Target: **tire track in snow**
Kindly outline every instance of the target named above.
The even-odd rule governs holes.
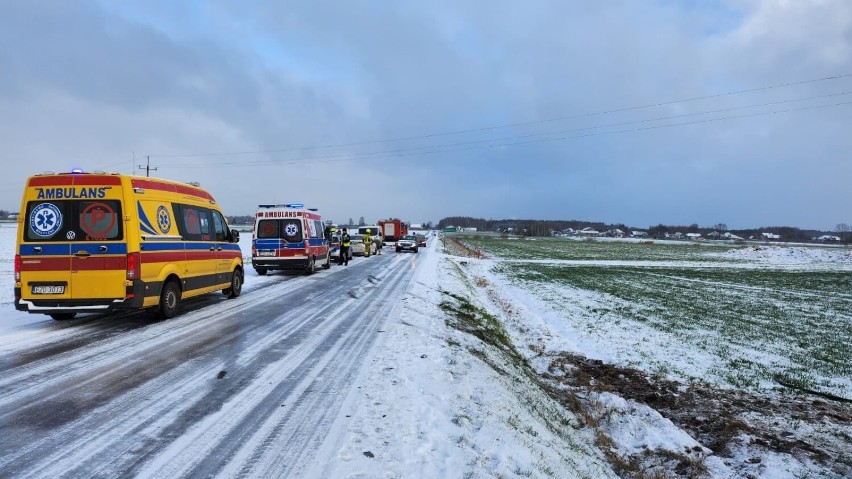
[[[233,339],[233,334],[243,334],[239,328],[219,338],[222,323],[235,323],[239,318],[231,314],[214,321],[208,312],[196,321],[190,316],[188,322],[173,330],[161,331],[151,337],[135,338],[142,341],[136,348],[132,337],[129,344],[111,348],[122,353],[118,355],[101,354],[97,359],[97,366],[80,366],[78,375],[65,379],[61,370],[51,375],[50,379],[37,387],[37,391],[45,390],[50,393],[33,396],[32,391],[24,391],[23,408],[13,409],[5,405],[0,420],[3,429],[22,429],[21,422],[26,424],[19,442],[26,442],[26,435],[39,437],[45,429],[51,431],[59,428],[65,420],[74,422],[54,433],[60,439],[54,444],[40,440],[31,448],[22,448],[7,457],[4,442],[0,437],[4,457],[0,461],[0,472],[6,463],[13,462],[17,465],[28,460],[30,454],[38,457],[38,451],[53,450],[64,451],[61,444],[70,436],[75,436],[75,430],[89,430],[100,431],[87,440],[95,442],[114,439],[121,428],[133,428],[138,414],[143,419],[151,415],[143,410],[136,410],[132,418],[121,411],[130,403],[145,402],[173,384],[190,383],[197,389],[216,375],[197,360],[217,347]],[[95,404],[94,390],[99,391],[107,398],[121,395],[113,386],[113,379],[143,385],[139,388],[126,387],[132,399],[118,399],[107,404]],[[197,365],[189,370],[195,377],[161,378],[162,374],[174,367],[182,367],[186,361],[193,361]],[[271,303],[278,299],[288,299],[287,295],[277,298],[273,296],[261,303],[261,312],[266,314],[279,313],[281,308]],[[149,404],[154,410],[163,411],[185,407],[188,395],[184,395],[174,404]],[[65,417],[61,406],[68,406],[71,414],[80,415],[80,411],[94,411],[81,421],[74,421],[74,416]],[[163,341],[176,330],[180,332],[180,341]],[[258,305],[256,300],[253,305],[247,304],[234,308],[237,313]],[[267,321],[256,321],[247,331],[256,330],[265,325]],[[295,326],[298,330],[312,318],[306,315]],[[94,447],[75,452],[77,461]],[[48,463],[61,459],[69,452],[61,452],[57,459],[46,459]],[[194,339],[195,343],[189,348],[184,348],[182,344]],[[293,330],[281,328],[280,335],[290,334]],[[62,363],[76,359],[62,357]],[[298,294],[298,290],[289,294]]]
[[[7,388],[0,400],[0,430],[13,433],[0,436],[0,475],[7,477],[101,477],[168,472],[168,476],[217,474],[221,470],[246,472],[273,471],[277,474],[298,469],[293,457],[308,459],[315,448],[306,445],[320,443],[341,406],[334,402],[345,396],[376,331],[386,301],[396,301],[411,272],[398,258],[326,276],[321,274],[273,285],[260,294],[248,295],[166,321],[98,340],[93,345],[65,352],[0,373],[0,387]],[[350,299],[352,284],[339,278],[348,276],[365,285],[368,275],[382,276],[378,269],[389,270],[381,284],[361,287],[359,300]],[[190,439],[201,429],[206,443]],[[228,371],[223,379],[216,379],[218,371]],[[187,456],[192,459],[172,471]],[[240,420],[227,421],[232,415]]]
[[[261,380],[253,382],[253,388],[234,398],[217,413],[208,417],[192,431],[186,441],[174,444],[140,472],[143,477],[208,477],[212,476],[233,477],[248,474],[254,477],[290,477],[294,468],[312,458],[316,441],[321,441],[342,406],[339,401],[346,394],[339,391],[352,380],[352,376],[361,366],[360,360],[373,341],[377,325],[385,319],[378,313],[384,297],[398,295],[406,275],[399,269],[386,282],[398,286],[389,294],[385,292],[362,296],[365,301],[346,300],[343,308],[357,308],[353,314],[341,315],[331,331],[295,365],[288,358],[269,365],[262,374]]]

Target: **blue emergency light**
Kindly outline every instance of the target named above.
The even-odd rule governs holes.
[[[292,203],[290,204],[260,204],[259,203],[258,208],[276,208],[274,207],[283,208],[296,208],[294,209],[303,208],[305,204],[297,203]]]
[[[71,170],[71,174],[82,174],[83,172],[83,170],[79,168],[74,168]]]

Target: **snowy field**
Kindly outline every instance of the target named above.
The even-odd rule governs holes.
[[[413,278],[401,302],[394,307],[351,392],[341,399],[342,408],[307,477],[364,478],[383,477],[464,478],[497,477],[672,477],[767,478],[848,477],[852,470],[852,411],[848,404],[801,391],[805,389],[845,398],[852,396],[850,365],[852,334],[852,263],[847,249],[695,247],[679,244],[580,242],[549,238],[529,241],[466,238],[460,243],[430,238],[429,246],[416,257]],[[12,293],[15,224],[0,224],[0,286],[7,291],[0,316],[0,348],[43,331],[50,318],[14,312]],[[277,276],[259,277],[248,267],[244,295]],[[344,269],[336,266],[320,274],[332,280]],[[486,258],[475,259],[465,245],[480,248]],[[242,233],[243,255],[250,251],[250,234]]]
[[[679,379],[707,381],[728,387],[747,388],[761,392],[777,387],[774,377],[844,397],[852,397],[852,273],[852,250],[769,246],[725,247],[676,244],[656,245],[633,243],[573,241],[542,239],[521,242],[482,238],[475,245],[498,259],[489,270],[512,285],[511,295],[546,309],[560,337],[573,338],[570,347],[590,357],[670,375]]]
[[[761,415],[752,424],[767,422],[777,429],[777,435],[801,441],[801,448],[821,447],[840,456],[842,474],[816,466],[804,455],[761,455],[753,449],[757,470],[737,469],[735,474],[755,474],[771,477],[801,477],[817,471],[819,476],[843,477],[852,462],[852,430],[847,399],[852,397],[852,250],[840,248],[783,247],[762,245],[739,247],[675,243],[575,241],[555,238],[518,240],[471,236],[460,241],[472,250],[479,249],[489,259],[468,261],[466,268],[512,310],[516,343],[532,345],[543,353],[537,368],[553,372],[555,362],[548,355],[575,355],[618,368],[620,376],[636,370],[658,378],[657,382],[674,381],[682,390],[697,384],[721,395],[730,394],[735,400],[804,401],[838,398],[842,414],[833,420],[780,417],[794,403],[741,410],[736,418],[747,421],[750,415]],[[637,406],[605,391],[594,398],[595,407],[620,413]],[[625,433],[617,420],[611,424],[616,444]],[[805,389],[816,394],[802,396]]]

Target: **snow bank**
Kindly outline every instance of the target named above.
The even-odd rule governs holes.
[[[339,439],[318,454],[329,459],[326,465],[318,464],[308,477],[412,477],[433,478],[456,477],[616,477],[596,447],[589,431],[575,428],[577,420],[525,377],[511,374],[512,364],[474,336],[446,325],[448,315],[438,306],[448,299],[447,292],[468,298],[479,307],[488,307],[459,271],[459,261],[443,256],[436,241],[419,254],[417,267],[406,296],[393,311],[370,357],[371,368],[363,373],[362,387],[344,400],[350,421],[339,421],[330,437],[337,435]]]

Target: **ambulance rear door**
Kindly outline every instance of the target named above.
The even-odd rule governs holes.
[[[20,250],[21,264],[22,298],[37,301],[104,299],[123,299],[126,294],[126,261],[127,247],[124,241],[120,179],[116,177],[62,175],[32,178],[28,186],[27,198]]]
[[[79,233],[75,241],[71,243],[71,282],[74,298],[113,299],[124,298],[126,294],[127,264],[127,245],[124,239],[121,200],[78,200],[75,219]]]

